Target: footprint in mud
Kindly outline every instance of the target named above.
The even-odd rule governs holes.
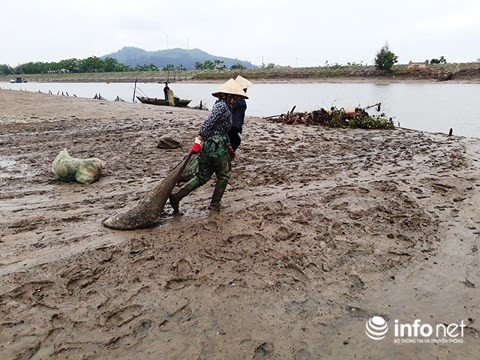
[[[103,325],[107,325],[120,327],[123,325],[128,323],[134,319],[142,315],[144,311],[142,306],[137,304],[128,305],[115,311],[107,316]]]
[[[191,319],[193,312],[190,306],[190,304],[187,304],[179,308],[172,314],[171,319],[172,320],[180,323],[183,322],[188,321]]]
[[[294,238],[296,235],[296,231],[292,231],[292,230],[284,226],[280,226],[277,230],[274,236],[275,239],[280,242],[281,241],[285,241]]]
[[[165,289],[172,290],[179,290],[184,288],[192,284],[195,279],[195,275],[193,271],[193,267],[189,261],[183,258],[178,260],[176,266],[175,265],[176,271],[176,277],[172,278],[167,281],[165,285]]]
[[[138,338],[142,338],[147,335],[148,331],[151,329],[152,325],[152,321],[148,319],[145,319],[140,322],[140,323],[133,331],[133,335]]]
[[[210,251],[208,250],[204,250],[203,255],[206,257],[219,261],[228,261],[232,260],[237,261],[243,260],[246,256],[246,254],[242,251],[237,251],[221,249],[214,249]]]
[[[254,354],[252,358],[254,360],[263,359],[270,355],[274,350],[274,346],[273,344],[269,342],[265,342],[258,346],[255,350]]]
[[[112,248],[108,247],[103,247],[105,248],[100,248],[96,249],[97,254],[95,254],[98,259],[98,262],[102,264],[110,262],[114,262],[120,257],[122,252],[117,248],[115,247]]]
[[[189,302],[183,306],[179,308],[173,313],[167,316],[159,325],[160,331],[170,331],[175,324],[181,324],[190,321],[192,317],[193,312],[191,308]]]
[[[308,281],[309,279],[308,277],[301,268],[297,265],[293,263],[290,263],[286,265],[287,269],[287,275],[291,277],[296,281],[302,282],[304,283]]]
[[[28,282],[19,286],[12,290],[6,293],[0,295],[0,302],[3,302],[5,298],[18,300],[21,299],[29,299],[33,295],[38,292],[40,292],[53,286],[55,283],[51,281],[38,281],[34,282]]]
[[[351,277],[352,283],[350,286],[350,291],[356,293],[364,289],[364,281],[357,275],[352,275]]]
[[[188,276],[184,277],[177,277],[167,280],[167,281],[164,287],[169,290],[180,290],[186,287],[187,286],[192,285],[194,278],[191,276]]]
[[[92,270],[87,268],[88,269],[82,269],[72,274],[68,281],[66,285],[67,290],[71,292],[72,291],[77,288],[84,288],[92,284],[97,281],[100,276],[98,268]]]
[[[230,244],[236,244],[240,243],[244,241],[248,241],[253,239],[254,237],[254,235],[250,234],[239,234],[235,235],[232,235],[228,237],[225,241],[225,243]]]
[[[120,336],[116,336],[112,338],[105,343],[105,346],[109,348],[117,348],[123,346],[127,344],[131,347],[141,341],[148,333],[152,326],[151,320],[145,319],[140,321],[140,322],[134,329],[131,333],[124,334]]]
[[[210,220],[208,223],[203,225],[203,227],[205,230],[214,232],[218,230],[219,227],[217,222],[213,220]]]
[[[180,278],[186,277],[188,275],[193,271],[193,268],[191,264],[188,260],[181,258],[183,259],[178,260],[176,267],[177,273],[177,277]]]
[[[139,239],[136,238],[132,239],[129,245],[129,253],[132,254],[137,254],[149,249],[153,247],[153,245],[151,244],[143,238]]]
[[[36,230],[38,227],[38,223],[33,221],[31,220],[33,219],[24,219],[15,222],[7,226],[7,228],[12,229],[13,229],[13,234],[17,234],[22,232],[26,232]]]

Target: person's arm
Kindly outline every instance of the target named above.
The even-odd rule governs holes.
[[[201,127],[195,139],[191,149],[191,153],[197,153],[201,151],[201,143],[204,139],[214,128],[216,124],[221,118],[223,115],[225,110],[229,111],[225,103],[221,102],[216,102],[213,107],[211,112],[206,120]],[[226,106],[224,108],[222,104]]]

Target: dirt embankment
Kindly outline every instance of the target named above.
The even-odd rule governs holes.
[[[409,70],[407,65],[395,65],[390,72],[378,70],[373,66],[351,66],[335,65],[319,67],[292,68],[288,67],[263,68],[248,70],[234,71],[230,70],[218,71],[201,71],[197,70],[179,71],[135,71],[116,73],[81,73],[21,75],[24,80],[32,82],[127,82],[132,83],[136,81],[143,82],[186,81],[224,81],[238,74],[257,82],[294,81],[326,82],[359,81],[384,81],[388,82],[419,81],[435,82],[440,81],[451,81],[480,83],[480,63],[464,63],[460,64],[444,64],[428,65],[425,69]],[[0,82],[9,82],[12,76],[0,76]]]
[[[175,219],[167,206],[160,227],[124,232],[103,228],[100,221],[124,206],[132,205],[183,157],[206,114],[202,111],[100,101],[0,90],[0,184],[0,359],[101,359],[105,358],[188,359],[298,359],[475,358],[479,352],[478,242],[479,238],[480,141],[398,129],[376,131],[281,125],[258,118],[247,118],[242,145],[233,168],[233,177],[219,214],[209,213],[207,207],[213,188],[209,183],[181,201],[184,216]],[[462,344],[393,344],[393,329],[383,341],[373,341],[365,335],[365,320],[376,314],[406,322],[457,323],[463,319],[466,326]],[[76,157],[99,157],[107,163],[103,177],[91,186],[57,181],[50,171],[51,162],[63,147]],[[177,150],[156,149],[159,137],[169,133],[185,145]]]

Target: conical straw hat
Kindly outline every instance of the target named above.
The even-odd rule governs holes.
[[[234,80],[240,85],[242,89],[246,89],[252,86],[253,84],[252,82],[239,75]]]
[[[216,92],[212,93],[213,96],[218,97],[220,93],[235,95],[241,97],[245,99],[248,99],[248,97],[241,87],[235,80],[231,79],[228,80],[228,81],[223,84],[219,86]]]

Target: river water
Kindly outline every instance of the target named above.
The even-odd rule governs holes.
[[[394,120],[395,125],[423,131],[447,133],[452,127],[454,135],[480,137],[480,84],[463,84],[442,82],[437,83],[290,83],[256,84],[248,90],[249,97],[247,115],[256,116],[267,116],[285,113],[296,106],[295,111],[311,111],[321,108],[366,106],[381,102],[381,111]],[[126,101],[133,101],[134,83],[42,83],[30,82],[17,84],[0,83],[0,88],[31,91],[73,96],[92,98],[97,94],[112,101],[118,96]],[[215,99],[210,94],[218,87],[218,83],[190,83],[183,82],[169,84],[176,96],[193,100],[189,106],[196,106],[201,102],[210,109]],[[154,97],[163,97],[163,84],[155,83],[138,83],[136,87],[136,95]],[[373,115],[377,114],[373,108],[368,112]]]

